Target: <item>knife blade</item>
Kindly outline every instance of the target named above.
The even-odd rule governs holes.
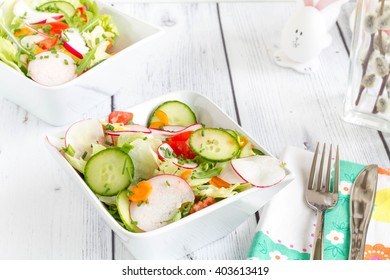
[[[364,259],[364,250],[367,231],[369,224],[374,203],[376,191],[378,175],[378,166],[373,164],[366,167],[359,173],[351,189],[350,204],[350,230],[351,234],[349,258],[351,260],[360,260]]]

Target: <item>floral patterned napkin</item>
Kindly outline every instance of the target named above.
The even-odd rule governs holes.
[[[305,199],[305,190],[312,161],[313,153],[293,147],[288,147],[281,157],[287,164],[288,168],[295,174],[296,178],[269,203],[264,208],[247,259],[274,260],[305,260],[310,259],[315,226],[315,212],[307,206]],[[340,161],[340,170],[339,201],[336,207],[325,212],[324,237],[324,259],[333,260],[343,260],[348,259],[350,238],[349,221],[349,209],[350,189],[356,177],[365,166],[350,162]],[[379,168],[378,184],[375,202],[367,236],[365,252],[365,259],[385,259],[390,260],[390,169]]]

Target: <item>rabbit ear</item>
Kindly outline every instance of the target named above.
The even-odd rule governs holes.
[[[339,0],[319,0],[315,6],[314,7],[320,11],[322,10],[334,2],[335,2]]]
[[[304,6],[314,6],[314,4],[313,0],[303,0],[304,4]]]
[[[348,0],[319,0],[319,1],[315,7],[319,10],[321,15],[324,20],[328,30],[335,24],[339,15],[341,8]]]

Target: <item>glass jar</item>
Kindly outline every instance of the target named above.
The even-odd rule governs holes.
[[[380,0],[357,0],[356,5],[356,13],[351,46],[348,87],[344,105],[343,119],[348,122],[365,126],[385,132],[390,132],[390,40],[390,1]]]

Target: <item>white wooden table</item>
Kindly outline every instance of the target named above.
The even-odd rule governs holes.
[[[351,6],[346,4],[337,24],[331,31],[333,44],[320,54],[321,67],[317,73],[307,76],[276,66],[272,60],[272,53],[279,44],[280,34],[284,23],[295,7],[292,2],[204,3],[114,3],[115,7],[160,26],[167,32],[151,46],[147,47],[128,64],[128,74],[124,87],[112,99],[112,103],[103,104],[95,109],[103,116],[115,108],[120,109],[169,92],[185,89],[201,92],[213,100],[235,119],[256,139],[277,156],[288,144],[312,150],[317,140],[341,145],[343,159],[363,163],[377,163],[383,166],[389,166],[389,136],[376,131],[348,124],[340,119],[346,87],[348,64],[348,47],[351,35],[346,25]],[[133,258],[121,242],[104,222],[79,190],[56,164],[43,145],[44,136],[62,128],[52,127],[7,100],[0,98],[0,259],[129,259]],[[187,256],[188,259],[245,259],[256,227],[256,219],[254,215],[229,235]]]

